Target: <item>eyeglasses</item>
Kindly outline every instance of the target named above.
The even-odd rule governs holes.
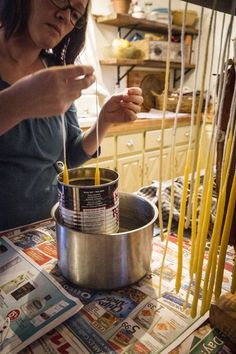
[[[85,20],[83,16],[79,11],[72,7],[69,0],[51,0],[49,1],[59,9],[64,10],[70,9],[70,20],[75,29],[81,29],[84,25]]]

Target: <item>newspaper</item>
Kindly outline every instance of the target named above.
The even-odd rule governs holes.
[[[24,246],[28,247],[22,250],[13,243],[10,239],[3,236],[0,239],[0,325],[1,329],[0,344],[0,352],[4,354],[11,353],[16,353],[67,319],[79,310],[83,306],[78,298],[73,297],[61,287],[59,283],[44,270],[41,265],[54,259],[56,260],[56,254],[53,248],[54,241],[49,241],[50,235],[44,234],[45,241],[41,246],[42,253],[39,255],[37,249],[32,247],[39,241],[38,233],[41,231],[33,231],[31,239],[27,239],[27,234],[21,234],[13,240]],[[31,257],[36,260],[32,261]]]
[[[216,354],[214,353],[225,354],[232,354],[236,353],[236,349],[234,344],[221,332],[216,328],[211,327],[208,321],[206,321],[197,329],[192,333],[179,345],[172,351],[170,351],[170,354],[200,354],[198,353],[206,354],[211,353]]]
[[[189,302],[184,310],[183,305],[185,301],[189,282],[190,241],[185,239],[183,247],[183,272],[180,291],[176,295],[175,288],[177,249],[177,235],[170,235],[168,245],[161,290],[161,297],[159,293],[161,264],[165,245],[158,236],[153,238],[153,249],[151,269],[149,273],[137,283],[127,288],[106,292],[86,289],[82,289],[68,282],[62,275],[57,265],[55,223],[49,220],[44,223],[29,226],[19,231],[15,230],[8,233],[8,239],[27,257],[31,257],[31,262],[40,265],[43,273],[48,272],[55,282],[69,294],[80,301],[84,306],[67,319],[63,316],[58,327],[44,335],[45,331],[40,333],[41,337],[22,351],[22,354],[35,354],[48,353],[52,354],[65,353],[117,353],[140,354],[169,353],[176,348],[209,318],[207,312],[203,318],[198,314],[193,320],[189,314],[193,294],[190,293]],[[227,252],[226,266],[223,287],[224,291],[228,291],[230,275],[233,267],[233,250]],[[199,307],[201,304],[201,293],[200,295]]]

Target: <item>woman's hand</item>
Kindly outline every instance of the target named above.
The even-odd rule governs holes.
[[[96,127],[99,123],[98,130],[99,135],[98,140],[98,144],[100,145],[108,130],[110,126],[114,123],[122,123],[137,120],[137,114],[141,109],[141,105],[143,101],[142,92],[140,88],[133,87],[126,89],[122,94],[114,94],[104,105],[101,110],[98,121],[90,128],[85,132],[83,140],[83,147],[86,153],[91,156],[96,152],[97,147],[96,132]]]
[[[141,106],[143,102],[142,91],[140,88],[136,87],[126,88],[123,93],[119,94],[114,94],[104,105],[100,113],[99,119],[99,123],[121,123],[126,122],[133,121],[137,119],[137,115],[141,110]]]
[[[67,65],[69,66],[53,67],[41,70],[33,74],[27,76],[19,80],[8,88],[4,90],[0,91],[0,134],[5,132],[24,119],[38,117],[45,117],[62,114],[67,110],[75,99],[81,96],[81,91],[94,83],[95,79],[93,73],[94,69],[90,66],[78,65]]]
[[[75,99],[81,96],[81,91],[91,85],[95,81],[95,77],[93,75],[93,68],[90,66],[81,66],[70,65],[63,67],[53,67],[39,71],[16,82],[15,86],[15,90],[20,91],[26,95],[27,95],[27,102],[23,102],[26,106],[25,117],[41,117],[55,115],[64,113]]]

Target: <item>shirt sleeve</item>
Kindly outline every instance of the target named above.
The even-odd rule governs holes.
[[[67,160],[68,166],[69,168],[73,168],[81,165],[92,158],[96,157],[97,155],[97,151],[93,156],[89,156],[84,150],[82,144],[83,136],[84,134],[79,125],[77,117],[77,112],[76,108],[74,104],[72,104],[69,109],[66,113],[67,137]],[[99,152],[98,152],[100,155],[100,146],[99,148]]]

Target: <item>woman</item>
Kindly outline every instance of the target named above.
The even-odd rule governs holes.
[[[92,66],[70,65],[65,66],[61,64],[72,64],[82,49],[84,44],[89,0],[0,0],[0,153],[0,183],[1,187],[0,206],[0,231],[50,217],[50,209],[57,200],[56,169],[57,161],[63,160],[62,120],[61,116],[65,111],[65,121],[67,136],[67,163],[70,168],[80,165],[96,154],[96,124],[83,134],[80,129],[76,117],[76,110],[72,102],[81,95],[81,91],[91,85],[95,80]],[[141,90],[137,88],[129,88],[122,94],[112,96],[103,107],[98,118],[99,126],[99,144],[101,142],[111,124],[134,120],[142,102]]]

